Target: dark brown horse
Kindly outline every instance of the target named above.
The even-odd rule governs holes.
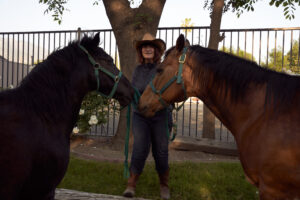
[[[241,163],[248,180],[258,188],[261,200],[267,200],[300,199],[300,77],[276,72],[259,66],[253,62],[221,52],[197,46],[189,46],[186,50],[186,55],[182,55],[185,48],[185,41],[182,34],[177,40],[176,46],[167,51],[163,63],[157,68],[157,73],[151,84],[152,89],[149,85],[140,98],[139,109],[146,116],[151,116],[163,107],[162,100],[166,104],[184,100],[184,89],[188,96],[194,96],[199,97],[232,133],[236,139]],[[177,79],[162,94],[160,90],[174,75]],[[182,64],[182,74],[179,69],[179,57]],[[182,87],[180,77],[182,77],[184,87]]]
[[[69,138],[76,121],[83,98],[89,91],[96,90],[98,84],[100,93],[112,96],[118,100],[123,107],[131,102],[134,91],[130,83],[119,71],[114,64],[112,58],[99,47],[99,33],[92,38],[86,36],[80,41],[71,42],[67,47],[54,52],[44,61],[36,66],[27,76],[17,88],[5,91],[0,93],[0,200],[53,200],[55,189],[62,179],[66,171],[69,159],[69,151],[70,145]]]

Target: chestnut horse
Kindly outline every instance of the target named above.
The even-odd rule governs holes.
[[[158,66],[156,76],[141,96],[138,109],[146,116],[152,116],[156,112],[164,107],[164,105],[184,100],[184,92],[189,97],[194,96],[199,97],[232,133],[237,143],[239,153],[239,157],[247,179],[259,189],[260,200],[300,199],[300,77],[276,72],[259,66],[255,63],[238,57],[214,50],[209,49],[196,45],[185,47],[184,35],[180,35],[176,42],[176,46],[171,48],[166,52],[164,61]],[[175,80],[171,84],[170,79]]]
[[[36,66],[25,78],[17,88],[5,91],[0,93],[0,200],[53,200],[56,186],[60,183],[67,169],[69,159],[70,135],[77,119],[83,97],[90,91],[98,89],[99,92],[119,100],[121,106],[125,106],[131,102],[134,91],[130,83],[115,66],[111,57],[102,49],[98,47],[99,43],[99,34],[96,34],[94,38],[85,36],[81,41],[74,41],[64,48],[54,52],[44,61]]]

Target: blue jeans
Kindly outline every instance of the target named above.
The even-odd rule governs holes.
[[[151,144],[152,144],[152,154],[155,160],[156,170],[158,174],[162,174],[166,172],[169,168],[168,161],[168,147],[169,139],[167,136],[166,115],[166,111],[165,109],[156,113],[154,117],[146,118],[141,115],[137,112],[133,112],[132,121],[132,130],[134,138],[133,149],[132,153],[130,170],[135,174],[141,174],[143,170],[145,163],[149,153]]]

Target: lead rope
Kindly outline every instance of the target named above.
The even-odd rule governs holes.
[[[141,95],[139,91],[135,88],[134,89],[135,91],[133,101],[128,105],[126,117],[127,122],[126,123],[127,127],[126,130],[125,143],[124,156],[125,154],[124,167],[124,172],[123,174],[126,179],[128,179],[130,174],[129,171],[128,157],[129,147],[129,137],[130,133],[131,119],[131,109],[132,105],[136,108],[138,102]]]
[[[167,136],[171,142],[174,141],[175,137],[176,139],[177,133],[177,118],[175,121],[175,118],[176,117],[172,116],[173,120],[172,127],[172,136],[170,136],[170,130],[169,132],[168,122],[169,118],[168,109],[166,112],[166,119],[167,117],[166,124],[167,132]],[[182,102],[181,105],[176,108],[173,108],[171,112],[172,112],[172,115],[173,115],[173,110],[175,110],[177,112],[181,109],[186,101],[186,100]]]
[[[127,114],[126,116],[127,120],[127,124],[125,140],[125,146],[124,153],[125,157],[124,164],[124,172],[123,174],[126,179],[128,179],[130,174],[129,173],[128,155],[129,147],[129,140],[130,130],[131,116],[130,118],[131,110],[131,104],[129,104],[127,110]]]

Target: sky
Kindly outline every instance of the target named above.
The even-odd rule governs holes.
[[[83,30],[108,29],[112,29],[105,12],[104,6],[102,2],[97,5],[93,5],[94,0],[70,0],[65,7],[70,11],[65,11],[61,25],[54,21],[51,14],[43,14],[47,6],[39,3],[39,0],[0,0],[0,32],[42,31],[59,30],[74,30],[79,27]],[[235,14],[230,11],[224,14],[222,18],[221,28],[225,29],[242,28],[268,28],[291,27],[300,27],[300,7],[297,7],[295,14],[295,19],[287,21],[283,15],[283,8],[277,8],[268,4],[269,0],[262,0],[254,5],[255,11],[253,12],[245,12],[239,19]],[[204,0],[167,0],[160,21],[159,27],[176,27],[181,25],[185,18],[190,18],[194,26],[210,26],[209,10],[203,8]],[[142,1],[140,0],[136,0],[136,7]]]

